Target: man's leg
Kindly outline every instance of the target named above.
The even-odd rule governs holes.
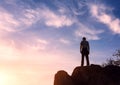
[[[84,55],[82,53],[81,65],[82,67],[84,63]]]
[[[89,57],[90,56],[86,55],[87,66],[89,66]]]

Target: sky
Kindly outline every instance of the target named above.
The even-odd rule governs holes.
[[[100,64],[104,63],[107,59],[111,58],[113,53],[120,47],[120,4],[120,0],[0,0],[0,85],[53,85],[55,73],[59,70],[66,70],[70,76],[73,70],[76,66],[80,66],[81,62],[80,47],[80,43],[83,37],[85,36],[89,42],[90,46],[90,56],[89,54],[91,64]]]

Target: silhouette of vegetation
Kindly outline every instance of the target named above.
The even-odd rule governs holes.
[[[120,66],[120,49],[118,49],[118,51],[117,49],[113,55],[113,58],[107,59],[107,62],[102,64],[104,65],[102,66],[113,65]]]

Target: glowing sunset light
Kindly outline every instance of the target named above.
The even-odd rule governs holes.
[[[0,85],[16,85],[17,84],[16,77],[16,76],[7,70],[0,70]]]

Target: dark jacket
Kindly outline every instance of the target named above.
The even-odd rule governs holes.
[[[89,54],[90,49],[89,44],[89,42],[85,40],[83,40],[82,42],[81,40],[80,47],[80,52],[84,54]]]

